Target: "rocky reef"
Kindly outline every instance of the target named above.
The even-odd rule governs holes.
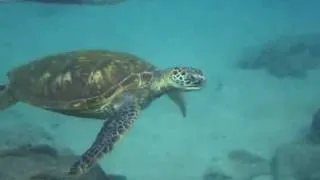
[[[230,153],[228,158],[217,164],[213,164],[204,171],[203,180],[320,180],[320,172],[319,168],[320,164],[320,146],[302,143],[287,143],[289,144],[284,144],[277,147],[272,159],[268,160],[265,159],[247,151],[241,150],[236,150]]]
[[[3,0],[0,2],[5,3],[24,3],[33,2],[38,3],[51,4],[72,5],[72,4],[77,5],[116,5],[128,1],[126,0]]]
[[[33,145],[45,143],[45,144],[54,145],[56,144],[53,137],[50,132],[46,131],[44,128],[39,125],[37,125],[29,123],[20,123],[22,124],[14,123],[2,123],[4,124],[0,129],[0,149],[14,148],[23,145],[28,144]]]
[[[256,154],[250,152],[243,149],[237,149],[228,153],[227,157],[219,159],[217,159],[211,163],[210,167],[206,169],[203,176],[203,180],[259,180],[263,178],[265,180],[269,180],[270,172],[271,170],[269,161],[263,158]]]
[[[69,150],[60,151],[53,147],[48,145],[30,145],[26,144],[15,148],[4,150],[0,150],[0,179],[7,180],[63,180],[64,176],[70,167],[71,164],[79,158],[79,157],[73,154]],[[107,175],[102,169],[99,165],[95,165],[89,172],[78,178],[80,180],[126,180],[126,177],[121,175]]]
[[[263,69],[269,73],[269,74],[278,78],[283,78],[287,77],[294,78],[306,78],[309,70],[312,70],[320,68],[320,34],[313,33],[311,34],[307,34],[291,36],[282,36],[273,40],[268,41],[260,46],[247,48],[240,59],[237,63],[237,67],[246,70],[259,70]]]
[[[320,145],[315,145],[294,143],[290,144],[285,144],[278,147],[272,160],[271,164],[274,180],[320,180],[320,172],[319,168],[320,164]]]

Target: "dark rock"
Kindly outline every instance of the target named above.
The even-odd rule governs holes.
[[[42,143],[54,145],[55,143],[54,139],[50,133],[46,131],[43,127],[29,123],[23,123],[19,124],[15,122],[11,122],[13,123],[4,123],[2,127],[0,127],[0,149],[11,148],[19,147],[28,144],[32,145],[36,144],[40,144]]]
[[[312,118],[312,124],[311,128],[313,132],[320,136],[320,109],[318,109],[315,113]]]
[[[203,176],[203,180],[254,180],[263,176],[270,175],[270,162],[256,154],[250,152],[243,149],[236,149],[230,152],[229,152],[227,157],[216,159],[214,157],[214,160],[205,172]]]
[[[320,56],[320,44],[316,44],[312,46],[310,46],[309,51],[311,56],[317,58],[319,58]]]
[[[232,180],[233,178],[220,172],[211,172],[207,171],[203,176],[203,180]]]
[[[0,2],[5,3],[26,3],[31,2],[49,4],[59,4],[66,5],[66,4],[73,5],[71,4],[78,5],[116,5],[128,1],[126,0],[3,0]]]
[[[320,109],[319,109],[313,114],[312,119],[312,121],[310,129],[310,131],[307,138],[309,138],[306,140],[308,140],[315,144],[320,144]]]
[[[303,34],[305,35],[289,36],[284,36],[268,42],[258,47],[249,48],[248,50],[237,64],[238,67],[242,69],[264,69],[270,74],[278,78],[283,78],[287,77],[296,78],[306,78],[308,74],[308,70],[320,68],[320,34]]]
[[[79,157],[70,153],[63,153],[52,147],[48,145],[38,145],[32,146],[28,145],[24,145],[24,146],[7,150],[0,151],[0,179],[7,180],[61,180],[68,170],[74,161],[78,159]],[[126,177],[121,175],[106,175],[99,165],[95,165],[89,172],[78,178],[78,180],[126,180]]]
[[[277,148],[271,164],[272,172],[274,180],[318,180],[320,179],[320,147],[312,145],[304,144],[287,144],[281,146]]]

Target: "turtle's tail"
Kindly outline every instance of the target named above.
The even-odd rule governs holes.
[[[0,85],[0,111],[8,108],[14,105],[18,102],[11,94],[7,87],[7,85]]]

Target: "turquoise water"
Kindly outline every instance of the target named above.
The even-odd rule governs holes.
[[[164,68],[178,65],[191,66],[202,69],[207,78],[207,87],[200,92],[194,92],[186,94],[188,105],[187,117],[183,118],[177,107],[165,97],[156,101],[143,113],[127,136],[119,143],[111,154],[102,159],[100,163],[106,172],[126,175],[129,180],[193,180],[202,179],[203,174],[214,158],[224,157],[229,150],[243,148],[267,158],[271,157],[274,149],[279,144],[293,140],[308,128],[312,115],[320,105],[318,78],[320,71],[314,70],[305,79],[282,79],[276,78],[263,71],[248,71],[237,69],[234,65],[239,59],[246,47],[258,45],[282,35],[290,35],[319,32],[319,2],[313,1],[306,2],[295,0],[228,1],[216,0],[177,0],[173,2],[168,0],[131,0],[127,2],[112,6],[69,6],[25,3],[19,4],[0,4],[0,56],[1,60],[0,79],[2,83],[7,83],[6,72],[15,67],[43,56],[54,53],[79,49],[104,49],[129,52],[142,57],[160,68]],[[57,144],[71,148],[75,153],[80,154],[86,150],[92,142],[101,125],[100,121],[92,121],[60,115],[35,108],[25,104],[19,104],[0,113],[3,130],[20,126],[20,132],[26,129],[26,123],[41,135],[23,136],[27,139],[15,138],[10,133],[11,144],[19,144],[15,141],[53,141]],[[32,133],[29,129],[25,134]]]

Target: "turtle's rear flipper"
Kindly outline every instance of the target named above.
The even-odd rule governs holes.
[[[8,108],[16,104],[17,102],[17,100],[15,100],[8,90],[6,85],[0,85],[0,111]]]

